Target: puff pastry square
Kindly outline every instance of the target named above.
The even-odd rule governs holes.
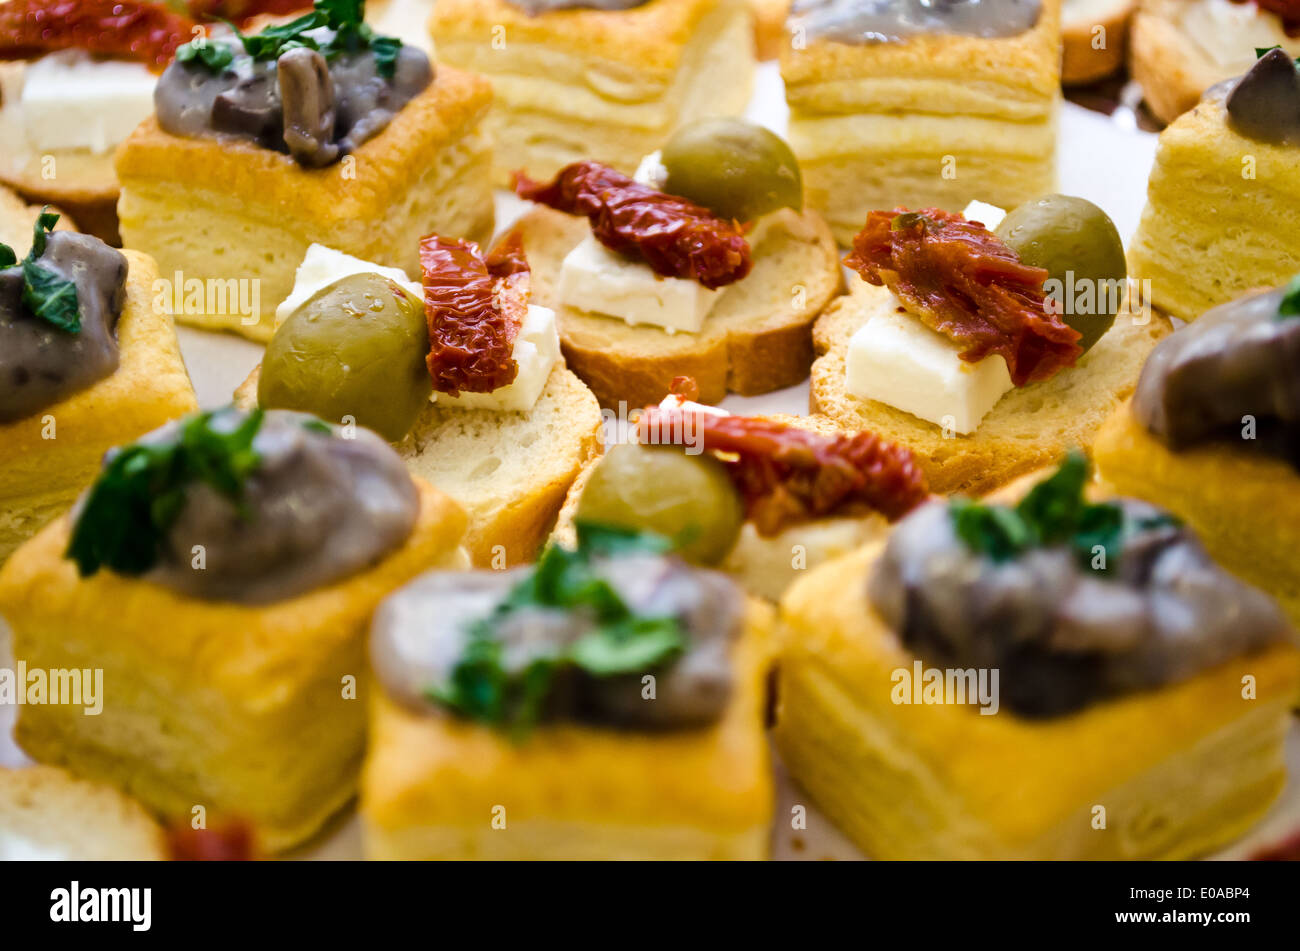
[[[1161,133],[1148,185],[1148,199],[1128,253],[1130,275],[1148,283],[1153,305],[1176,317],[1191,321],[1209,309],[1258,288],[1282,285],[1300,269],[1300,233],[1294,225],[1295,212],[1300,205],[1300,148],[1246,138],[1228,125],[1221,98],[1201,101]]]
[[[216,314],[185,306],[177,321],[214,330],[228,330],[265,342],[273,334],[275,306],[290,294],[296,269],[311,242],[317,242],[366,260],[419,274],[418,240],[430,232],[482,241],[490,237],[494,223],[490,151],[481,123],[491,101],[491,89],[485,80],[439,65],[433,83],[405,106],[386,128],[347,157],[322,170],[303,169],[286,155],[245,142],[172,136],[148,118],[119,148],[116,167],[122,190],[118,211],[123,243],[153,253],[165,279],[228,286],[230,281],[257,281],[257,314],[243,314],[227,304]],[[219,303],[230,295],[204,294],[204,308]]]
[[[525,170],[534,178],[549,178],[563,166],[579,159],[594,158],[630,174],[644,155],[660,147],[677,126],[700,117],[742,114],[750,99],[755,62],[752,13],[747,0],[654,0],[624,11],[564,10],[531,16],[506,0],[438,0],[430,23],[440,60],[490,77],[497,101],[485,124],[494,140],[498,182],[504,183],[514,170]]]
[[[816,570],[797,583],[783,603],[783,638],[775,740],[792,777],[868,856],[879,859],[1179,859],[1202,855],[1238,837],[1265,812],[1285,784],[1284,742],[1292,704],[1300,690],[1300,652],[1286,644],[1226,662],[1186,681],[1092,705],[1077,714],[1031,722],[1004,709],[982,716],[974,705],[895,705],[893,670],[913,668],[914,658],[872,609],[865,594],[867,573],[881,546],[876,544]],[[1243,676],[1256,678],[1256,699],[1243,699]]]
[[[364,641],[370,616],[382,597],[429,567],[463,560],[457,546],[465,526],[465,515],[448,497],[419,482],[421,504],[416,526],[404,546],[364,572],[309,593],[269,605],[255,606],[190,599],[157,585],[104,571],[83,580],[63,554],[68,543],[69,519],[62,517],[22,548],[0,573],[0,609],[13,628],[13,656],[31,669],[103,669],[103,712],[87,717],[80,706],[28,704],[20,707],[15,734],[19,743],[33,758],[118,786],[164,817],[189,819],[195,806],[203,806],[208,817],[239,818],[252,824],[259,849],[275,852],[305,840],[355,794],[364,741],[367,676]]]
[[[1092,449],[1101,481],[1116,493],[1156,501],[1192,526],[1213,558],[1238,577],[1270,593],[1287,613],[1293,624],[1300,630],[1300,565],[1295,554],[1300,548],[1300,475],[1285,461],[1241,452],[1227,445],[1211,445],[1173,452],[1149,433],[1134,416],[1128,400],[1102,426]]]
[[[770,659],[772,609],[752,602],[744,634],[733,649],[737,685],[729,706],[716,726],[698,730],[640,733],[566,724],[540,727],[519,744],[490,727],[405,708],[379,692],[373,705],[367,762],[363,771],[361,805],[366,855],[372,859],[614,860],[763,859],[768,853],[773,794],[768,747],[763,727],[766,676]]]
[[[788,137],[802,168],[807,203],[824,214],[840,242],[848,245],[871,209],[903,207],[961,208],[974,199],[1010,208],[1054,188],[1056,123],[1060,97],[1061,28],[1059,0],[1045,0],[1036,26],[1017,36],[990,38],[936,34],[871,45],[846,44],[815,38],[802,43],[797,35],[781,49],[781,66],[790,112]]]
[[[68,508],[97,472],[103,453],[196,408],[195,396],[180,350],[170,314],[154,305],[154,281],[159,277],[154,261],[146,255],[126,249],[128,264],[125,302],[117,326],[120,360],[117,370],[108,377],[29,418],[0,425],[0,563],[44,525]]]

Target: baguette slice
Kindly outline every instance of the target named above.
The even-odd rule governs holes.
[[[603,451],[601,411],[590,391],[564,365],[556,365],[534,409],[527,413],[443,408],[431,403],[396,449],[412,473],[449,494],[469,515],[469,526],[463,542],[475,567],[503,568],[530,561],[550,531],[568,489],[585,464]],[[235,390],[235,405],[246,409],[256,405],[260,366]]]
[[[854,277],[849,294],[838,299],[817,322],[813,336],[819,356],[812,369],[810,407],[839,429],[855,432],[869,429],[889,441],[910,447],[926,474],[932,491],[941,494],[960,493],[980,495],[1033,470],[1050,464],[1072,448],[1088,449],[1101,423],[1131,394],[1144,361],[1158,341],[1173,331],[1168,319],[1154,312],[1147,319],[1125,313],[1123,307],[1113,326],[1077,363],[1048,380],[1011,390],[993,407],[974,434],[946,436],[939,426],[881,402],[859,399],[845,390],[846,356],[850,339],[891,292]],[[801,422],[811,429],[819,423]]]
[[[638,408],[661,401],[669,392],[674,376],[693,376],[700,388],[700,402],[719,403],[729,391],[752,396],[791,386],[806,378],[812,361],[811,324],[842,287],[839,253],[829,228],[816,212],[784,209],[767,216],[753,235],[754,268],[744,280],[723,289],[699,334],[675,333],[648,326],[634,327],[619,319],[578,311],[561,304],[556,293],[563,257],[591,232],[587,220],[538,205],[517,223],[532,270],[532,301],[555,310],[563,352],[570,368],[589,386],[602,406]]]
[[[162,860],[168,857],[164,832],[140,804],[107,785],[81,780],[63,769],[50,766],[32,766],[12,769],[0,768],[0,860]]]
[[[1063,50],[1062,82],[1067,85],[1085,84],[1099,80],[1116,72],[1123,66],[1130,18],[1136,4],[1135,0],[1064,0],[1062,29]]]

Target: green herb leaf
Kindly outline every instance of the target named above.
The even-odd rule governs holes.
[[[592,566],[593,557],[614,557],[637,552],[661,553],[670,547],[664,538],[583,522],[578,527],[578,548],[572,551],[555,545],[547,547],[530,573],[511,590],[490,616],[471,626],[466,648],[446,683],[429,688],[428,697],[463,717],[509,729],[521,738],[540,717],[558,679],[571,671],[598,678],[625,675],[652,669],[668,661],[686,648],[687,638],[677,618],[634,615],[616,591]],[[517,612],[538,609],[579,612],[597,621],[592,629],[572,643],[532,659],[522,670],[508,671],[502,665],[502,650],[495,633],[504,619]]]
[[[1275,49],[1281,49],[1281,45],[1275,45],[1271,47],[1261,48],[1255,48],[1255,53],[1258,60],[1268,53]],[[1300,67],[1300,57],[1295,60],[1297,67]]]
[[[167,443],[132,444],[111,455],[96,482],[91,486],[72,531],[65,557],[75,560],[81,577],[93,575],[103,566],[128,577],[141,575],[156,565],[167,533],[184,506],[190,484],[204,481],[233,502],[241,502],[245,481],[261,462],[251,444],[263,422],[263,411],[257,408],[230,433],[214,429],[211,424],[220,411],[198,413],[180,426],[175,439]]]
[[[374,36],[369,44],[374,54],[377,72],[380,76],[390,79],[394,76],[397,58],[402,44],[399,38],[385,36]]]
[[[17,256],[11,247],[4,243],[0,243],[0,268],[13,266],[17,261]]]
[[[1300,315],[1300,275],[1296,275],[1288,283],[1284,289],[1283,296],[1279,305],[1278,315],[1279,319],[1296,317]]]
[[[328,61],[343,53],[357,52],[369,48],[374,51],[377,72],[386,79],[394,76],[396,60],[401,43],[398,38],[378,35],[364,21],[364,0],[316,0],[313,11],[288,23],[269,27],[257,34],[245,35],[231,24],[246,53],[258,61],[272,61],[291,49],[304,47],[320,51]],[[306,34],[322,28],[333,30],[335,34],[321,46],[317,39]]]
[[[318,419],[309,419],[303,422],[303,428],[309,431],[328,436],[333,436],[333,430],[331,426],[323,421]]]
[[[1071,549],[1081,567],[1092,570],[1096,548],[1105,549],[1104,567],[1096,569],[1103,572],[1111,571],[1125,542],[1135,533],[1178,522],[1167,515],[1134,523],[1126,520],[1123,507],[1111,502],[1089,503],[1085,494],[1090,472],[1089,462],[1080,452],[1070,454],[1053,475],[1035,485],[1015,507],[982,504],[963,499],[951,499],[949,506],[955,533],[973,551],[999,562],[1012,560],[1031,548],[1064,545]]]
[[[215,74],[219,74],[232,64],[234,57],[234,51],[227,43],[213,42],[205,37],[201,37],[179,47],[174,58],[181,63],[196,61]]]
[[[39,263],[37,259],[45,252],[48,233],[53,230],[60,216],[48,211],[47,205],[38,216],[34,226],[32,248],[22,262],[24,282],[21,300],[31,314],[68,333],[79,333],[81,328],[76,287],[73,282]],[[7,257],[13,257],[12,249],[5,246]]]

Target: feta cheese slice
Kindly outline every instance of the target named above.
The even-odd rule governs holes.
[[[648,186],[657,190],[662,191],[666,183],[668,174],[666,167],[662,163],[662,150],[657,150],[644,156],[641,160],[633,176],[634,181]]]
[[[982,223],[987,230],[992,231],[998,226],[1007,215],[1007,211],[997,206],[975,200],[969,203],[962,212],[963,216],[968,220]]]
[[[866,323],[849,340],[846,364],[846,389],[851,395],[884,403],[963,436],[975,431],[999,399],[1013,388],[1005,358],[995,354],[973,364],[960,358],[961,347],[907,313],[899,313],[899,299],[891,293],[880,293],[880,301]]]
[[[705,288],[693,280],[658,276],[647,265],[609,250],[592,235],[588,235],[563,260],[558,285],[558,297],[564,304],[574,309],[621,319],[633,326],[648,324],[660,327],[671,333],[680,331],[697,334],[721,291]]]
[[[402,287],[418,302],[423,302],[423,288],[419,282],[411,280],[402,269],[377,265],[319,244],[311,244],[295,273],[295,282],[291,294],[276,307],[276,323],[277,327],[295,310],[321,290],[344,278],[358,274],[372,273],[391,279]]]
[[[560,348],[554,310],[537,305],[530,305],[514,341],[512,355],[518,366],[518,372],[514,381],[489,393],[461,393],[457,398],[434,392],[429,399],[441,406],[469,409],[485,409],[503,412],[528,412],[533,408],[545,387],[553,368],[560,359]]]
[[[157,78],[144,64],[119,60],[96,60],[81,50],[64,50],[47,55],[29,64],[24,73],[20,104],[24,134],[33,151],[87,149],[96,154],[107,152],[123,141],[143,121],[153,113],[153,93]]]

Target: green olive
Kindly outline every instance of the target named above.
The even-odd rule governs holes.
[[[1080,345],[1086,350],[1092,347],[1113,324],[1122,299],[1127,272],[1124,248],[1117,229],[1107,214],[1096,205],[1082,198],[1053,194],[1019,205],[995,228],[995,233],[1029,265],[1044,268],[1049,272],[1049,294],[1061,307],[1062,320],[1081,333]]]
[[[427,403],[433,385],[425,361],[430,346],[423,306],[394,281],[372,273],[347,276],[323,288],[291,313],[275,332],[263,357],[258,392],[260,406],[307,411],[335,424],[348,416],[393,442],[401,441]]]
[[[582,494],[576,515],[577,519],[660,534],[679,543],[679,553],[690,562],[709,565],[719,563],[733,548],[744,520],[743,506],[723,463],[709,455],[685,453],[680,447],[623,444],[612,447],[596,466]]]
[[[661,162],[667,171],[666,192],[686,198],[709,209],[721,218],[747,222],[783,207],[801,210],[803,197],[801,171],[791,147],[778,136],[762,126],[736,118],[715,118],[696,121],[681,128],[662,149]]]

